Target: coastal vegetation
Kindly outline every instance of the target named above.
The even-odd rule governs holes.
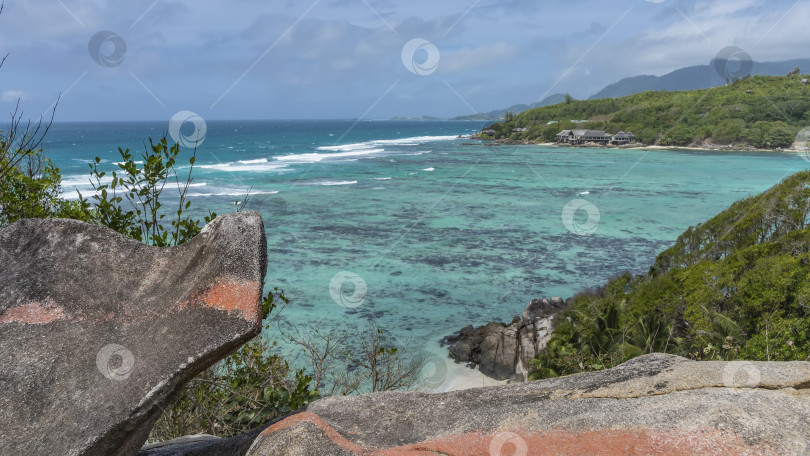
[[[790,147],[800,129],[810,126],[810,86],[806,82],[807,76],[793,75],[788,77],[772,76],[754,76],[738,80],[721,87],[683,92],[650,91],[624,97],[589,100],[575,100],[567,98],[565,102],[526,111],[484,128],[492,131],[491,139],[525,142],[553,142],[560,131],[570,129],[604,130],[609,132],[632,131],[640,142],[648,145],[679,146],[725,145],[740,148],[774,149]],[[583,123],[573,123],[574,119],[588,119]]]
[[[810,359],[810,171],[802,171],[787,178],[764,193],[741,200],[708,221],[686,230],[670,248],[659,254],[653,266],[643,275],[621,274],[602,286],[576,295],[570,308],[558,317],[555,330],[543,354],[533,360],[535,370],[531,379],[545,378],[612,367],[641,354],[664,352],[699,360],[739,360],[786,361]]]
[[[41,121],[35,124],[23,122],[18,109],[13,114],[5,132],[0,132],[0,226],[12,223],[22,218],[35,218],[58,217],[86,220],[86,214],[76,202],[61,199],[61,171],[41,153],[41,144],[50,127],[52,119],[47,122]]]
[[[164,135],[156,142],[150,139],[138,161],[129,150],[117,149],[122,159],[115,164],[119,169],[110,173],[111,181],[104,180],[108,173],[99,169],[101,158],[97,156],[90,165],[90,181],[94,190],[89,202],[79,194],[79,204],[90,220],[148,244],[162,247],[184,243],[199,233],[203,226],[215,218],[216,214],[211,212],[201,220],[185,215],[192,203],[187,198],[188,189],[193,180],[192,173],[196,157],[196,150],[190,155],[188,172],[181,181],[176,166],[180,150],[180,144],[169,145]],[[177,210],[168,212],[163,208],[166,198],[160,198],[168,185],[176,187],[178,197],[172,198],[177,206]],[[241,206],[237,206],[237,212],[247,204],[247,195]],[[165,226],[166,215],[170,215],[170,224]]]

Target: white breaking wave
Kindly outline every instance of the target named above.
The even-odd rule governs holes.
[[[355,150],[336,153],[312,153],[278,156],[274,157],[274,160],[301,163],[312,163],[319,162],[326,159],[336,159],[366,155],[384,152],[386,149],[377,149]]]
[[[254,160],[205,165],[198,165],[199,168],[212,170],[234,172],[259,172],[276,170],[286,168],[286,164],[275,162],[268,162],[265,158],[264,161]]]
[[[134,161],[134,164],[139,165],[141,165],[145,163],[141,160],[137,161]],[[117,166],[120,165],[124,164],[124,162],[113,162],[112,164]]]
[[[435,170],[435,168],[431,167],[429,168],[423,169],[423,171],[431,172]]]
[[[334,186],[351,185],[356,184],[359,182],[355,180],[353,181],[319,181],[305,182],[296,184],[296,185],[317,186]]]
[[[241,164],[247,164],[245,165],[256,164],[266,163],[268,162],[267,158],[259,158],[261,159],[245,160],[239,160],[238,162]]]
[[[63,178],[61,183],[62,189],[61,198],[69,200],[75,200],[79,198],[78,192],[81,192],[86,199],[95,194],[93,186],[88,176],[80,175],[70,175]],[[189,188],[198,188],[208,186],[207,182],[193,182],[188,185]],[[113,176],[109,175],[101,179],[101,185],[107,184],[111,184]],[[167,181],[166,190],[177,190],[176,183]],[[186,184],[180,184],[183,186]]]
[[[391,177],[383,177],[381,178],[374,178],[374,180],[381,180],[379,181],[386,180],[390,180],[393,178]]]
[[[315,150],[333,153],[310,153],[279,156],[272,157],[277,161],[282,161],[300,163],[315,163],[323,160],[336,159],[344,159],[350,157],[354,157],[381,153],[386,151],[385,146],[417,146],[427,142],[442,141],[448,141],[457,139],[457,136],[420,136],[406,138],[374,140],[364,142],[341,145],[317,147]],[[432,152],[431,151],[419,151],[414,155],[419,155]]]
[[[420,136],[416,137],[402,138],[396,139],[374,140],[365,142],[342,145],[328,146],[317,147],[318,150],[331,151],[349,151],[366,149],[381,146],[388,146],[405,145],[409,146],[418,145],[429,142],[455,140],[458,136]]]
[[[67,189],[80,188],[92,188],[93,186],[88,175],[68,175],[63,178],[61,184],[63,188]],[[100,179],[101,184],[110,184],[112,181],[112,175],[108,175]],[[199,187],[206,186],[207,182],[194,182],[188,185],[190,187]],[[174,186],[174,182],[168,182],[167,186]]]
[[[246,190],[242,189],[244,190],[227,191],[212,193],[191,193],[187,194],[187,197],[200,197],[223,196],[238,196],[243,197],[247,194]],[[277,194],[279,191],[264,191],[266,192],[258,191],[251,191],[250,196],[256,195],[269,194]]]
[[[61,184],[63,188],[72,188],[76,187],[83,188],[92,188],[91,181],[88,174],[83,175],[72,175],[64,176],[62,180]],[[112,180],[112,176],[109,174],[100,180],[102,184],[109,184]]]

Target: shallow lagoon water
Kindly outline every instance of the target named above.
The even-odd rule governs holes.
[[[688,227],[710,218],[737,200],[762,191],[809,165],[795,154],[584,149],[531,146],[490,146],[457,137],[480,129],[482,122],[359,122],[343,121],[273,121],[269,122],[209,122],[207,137],[197,152],[192,199],[195,210],[227,213],[248,188],[253,189],[248,209],[260,211],[265,223],[270,257],[266,285],[282,287],[291,301],[279,323],[311,322],[326,328],[371,322],[410,342],[436,352],[438,339],[467,325],[508,319],[520,313],[530,299],[545,296],[569,296],[624,271],[640,273]],[[158,136],[167,129],[163,123],[56,124],[45,149],[63,171],[65,196],[72,196],[78,187],[87,196],[87,163],[96,155],[113,171],[117,146],[139,149],[147,136]],[[596,226],[591,235],[580,235],[565,227],[562,210],[573,200],[587,201],[592,212],[575,211],[569,225],[575,232]],[[292,356],[295,352],[281,342],[281,350]],[[593,207],[599,215],[595,225]]]

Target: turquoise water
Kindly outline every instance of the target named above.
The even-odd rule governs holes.
[[[806,168],[808,163],[793,154],[577,149],[531,146],[489,146],[456,137],[481,129],[481,122],[358,122],[340,121],[209,122],[207,135],[197,153],[198,165],[194,171],[193,206],[199,210],[232,211],[234,201],[253,187],[248,209],[259,211],[264,218],[269,246],[268,286],[280,286],[291,300],[280,323],[313,322],[324,327],[371,322],[397,335],[432,347],[442,337],[467,325],[507,319],[520,313],[530,299],[543,296],[569,296],[582,288],[597,286],[611,276],[624,271],[645,272],[656,255],[688,227],[709,218],[740,198],[765,190],[789,174]],[[138,150],[148,135],[158,136],[167,126],[157,123],[101,124],[56,124],[45,149],[63,171],[65,196],[71,196],[77,187],[87,194],[86,163],[98,154],[112,171],[118,145]],[[580,211],[569,210],[568,228],[562,219],[565,206],[574,199],[591,204]]]

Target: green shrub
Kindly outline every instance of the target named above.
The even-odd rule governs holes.
[[[180,389],[171,405],[165,409],[153,428],[149,441],[154,442],[167,440],[185,435],[203,433],[225,437],[233,436],[253,429],[273,419],[295,410],[318,398],[318,392],[309,390],[312,378],[304,373],[303,369],[294,371],[286,360],[272,351],[275,344],[259,337],[243,345],[238,351],[201,373]],[[284,294],[276,289],[274,293],[270,292],[263,302],[263,317],[267,320],[279,301],[288,302]]]
[[[118,149],[121,159],[117,164],[119,170],[111,173],[112,180],[109,184],[101,182],[108,172],[99,170],[100,157],[96,157],[93,163],[89,164],[91,170],[90,177],[95,193],[89,201],[80,198],[80,203],[87,211],[94,222],[146,243],[157,246],[177,245],[191,239],[201,231],[202,227],[217,216],[212,212],[201,221],[184,215],[192,203],[187,198],[188,189],[193,179],[192,174],[196,153],[196,149],[188,160],[189,168],[187,175],[181,180],[176,168],[180,145],[169,146],[165,136],[154,142],[151,138],[139,160],[128,150]],[[167,186],[176,188],[176,211],[167,212],[164,207],[165,199],[163,193]],[[170,228],[164,224],[166,215],[170,215]]]
[[[12,223],[22,218],[38,218],[57,217],[87,219],[81,207],[77,202],[61,199],[61,171],[44,155],[40,146],[51,124],[40,122],[34,125],[23,124],[16,112],[12,116],[6,132],[0,132],[0,226]]]

